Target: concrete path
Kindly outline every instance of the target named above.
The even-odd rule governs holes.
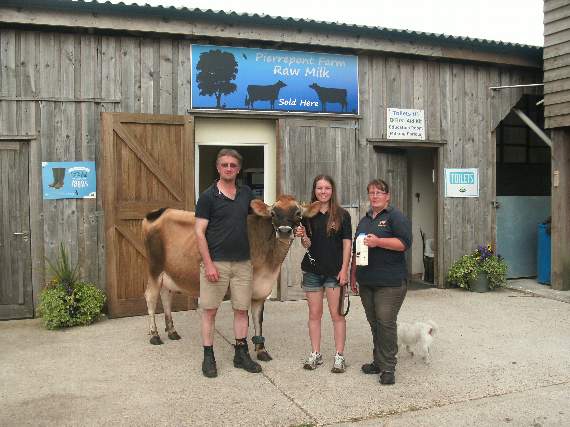
[[[91,326],[54,332],[43,329],[39,320],[0,321],[0,426],[120,426],[261,425],[284,426],[316,425],[399,426],[513,425],[544,426],[570,425],[570,304],[508,289],[481,294],[458,290],[424,289],[409,292],[400,315],[402,321],[433,319],[439,324],[439,330],[432,348],[433,360],[429,366],[405,354],[400,354],[396,386],[380,386],[376,375],[363,375],[359,365],[370,360],[371,350],[370,332],[359,300],[355,298],[348,318],[347,361],[349,365],[346,374],[331,374],[333,347],[330,321],[326,313],[323,325],[323,353],[326,363],[315,371],[302,370],[302,362],[309,349],[306,302],[268,302],[265,311],[265,331],[268,349],[275,359],[264,365],[263,374],[250,374],[232,367],[233,340],[231,307],[225,302],[220,311],[214,346],[220,375],[215,379],[206,379],[201,374],[202,351],[199,335],[199,313],[194,311],[175,313],[174,319],[182,339],[155,346],[149,345],[145,317],[103,320]]]

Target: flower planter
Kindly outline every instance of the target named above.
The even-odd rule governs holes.
[[[476,278],[476,279],[469,282],[469,287],[470,291],[475,292],[486,292],[490,291],[489,282],[487,274],[483,272],[479,272]]]

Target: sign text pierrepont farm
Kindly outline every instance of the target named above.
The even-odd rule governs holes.
[[[214,46],[192,45],[192,108],[205,109],[251,110],[358,114],[358,95],[357,56],[330,54]]]

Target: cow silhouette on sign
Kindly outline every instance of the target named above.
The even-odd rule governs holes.
[[[322,108],[322,112],[326,112],[326,103],[340,103],[341,107],[341,111],[345,112],[347,109],[347,90],[340,88],[329,88],[320,86],[316,82],[308,86],[315,90],[318,96],[321,103]]]
[[[270,103],[271,109],[274,109],[275,102],[279,96],[279,92],[283,87],[288,86],[280,80],[272,85],[247,85],[247,95],[244,103],[247,108],[254,108],[254,101],[269,101]]]

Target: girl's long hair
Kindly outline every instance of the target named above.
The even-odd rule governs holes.
[[[329,216],[327,224],[327,235],[331,235],[339,231],[341,227],[342,217],[344,212],[339,203],[336,189],[336,185],[332,177],[328,175],[322,174],[316,176],[313,181],[311,196],[311,202],[317,201],[315,193],[316,186],[318,181],[323,180],[327,181],[332,186],[332,193],[329,202]]]

